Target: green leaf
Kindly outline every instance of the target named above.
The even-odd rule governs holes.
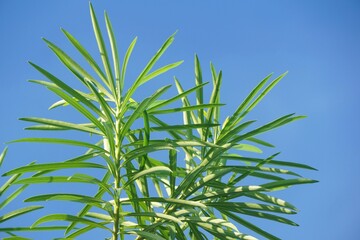
[[[247,192],[249,193],[244,193],[244,196],[248,197],[261,201],[277,205],[283,207],[291,209],[294,211],[298,211],[298,209],[294,206],[288,202],[285,201],[279,198],[274,197],[260,192]]]
[[[153,174],[157,174],[167,172],[165,173],[173,172],[168,167],[160,166],[156,166],[158,167],[154,167],[141,171],[140,171],[129,178],[122,188],[124,189],[130,184],[134,181],[144,176],[147,176]]]
[[[173,222],[178,224],[182,224],[182,221],[181,221],[177,218],[171,215],[166,214],[162,213],[150,212],[142,212],[138,213],[120,213],[121,215],[128,216],[137,216],[148,217],[152,217],[162,219]]]
[[[141,231],[130,231],[129,234],[137,235],[138,236],[143,237],[148,240],[165,240],[167,239],[163,238],[157,234],[149,233],[151,232]]]
[[[271,160],[268,164],[280,166],[284,166],[298,168],[312,170],[316,170],[316,169],[310,166],[303,164],[292,162],[283,161],[275,160]],[[236,160],[238,160],[246,162],[253,162],[257,163],[262,161],[265,159],[257,158],[243,157],[236,154],[226,154],[221,158]]]
[[[266,96],[268,92],[270,92],[272,88],[278,84],[281,79],[287,75],[287,72],[286,72],[282,74],[270,83],[263,91],[254,101],[254,102],[244,111],[249,112]]]
[[[99,90],[105,94],[111,99],[113,99],[113,98],[103,86],[93,77],[86,71],[76,62],[57,46],[49,41],[43,38],[43,39],[47,44],[50,49],[55,53],[63,64],[79,79],[82,83],[86,85],[85,81],[84,80],[85,77],[91,80],[91,82],[95,84],[99,89]],[[102,79],[104,82],[104,78],[103,74],[99,75]]]
[[[115,85],[110,65],[109,60],[104,41],[102,35],[96,16],[95,12],[91,3],[90,4],[90,13],[94,32],[97,42],[100,54],[105,70],[107,78],[107,82],[110,87],[111,91],[115,94]]]
[[[39,164],[27,166],[20,167],[9,171],[2,175],[5,176],[13,175],[15,174],[29,172],[41,171],[58,170],[68,169],[77,168],[91,168],[104,169],[108,169],[102,165],[93,163],[75,162],[61,162],[59,163],[51,163]]]
[[[158,51],[151,59],[143,70],[132,85],[125,96],[123,102],[127,103],[137,88],[144,83],[145,83],[146,77],[146,76],[155,64],[163,54],[169,46],[170,46],[174,39],[174,34],[168,38]],[[122,115],[125,111],[125,103],[122,107],[121,111]]]
[[[288,123],[304,118],[304,116],[301,116],[291,117],[295,114],[288,114],[260,127],[247,133],[237,137],[233,139],[233,142],[237,142],[259,134],[264,132],[269,131],[273,129],[281,126]]]
[[[292,210],[282,207],[271,205],[255,203],[245,202],[227,202],[223,201],[221,202],[213,202],[207,203],[207,206],[218,208],[228,209],[226,210],[229,211],[233,211],[237,212],[241,210],[255,210],[272,212],[276,213],[291,214],[295,214],[296,212]]]
[[[194,59],[195,65],[195,80],[196,86],[197,86],[201,85],[203,81],[202,78],[202,72],[199,60],[197,55],[195,55],[195,61]],[[203,98],[203,88],[198,88],[196,91],[196,105],[201,105],[204,103]],[[204,110],[205,109],[202,108],[198,109],[198,116],[200,120],[200,123],[204,123]]]
[[[29,118],[20,118],[19,120],[31,122],[40,123],[46,124],[51,126],[60,127],[64,130],[77,130],[89,133],[91,133],[99,135],[103,135],[103,133],[93,128],[87,127],[81,124],[78,124],[60,121],[51,119],[43,118],[27,117]]]
[[[0,190],[0,196],[5,193],[16,180],[21,177],[22,174],[16,174],[12,176],[5,182],[5,183],[1,185]],[[28,166],[35,164],[35,162],[32,162],[27,165]]]
[[[255,122],[253,119],[252,121],[248,121],[243,123],[236,127],[230,130],[225,130],[223,127],[223,130],[221,130],[220,134],[217,140],[218,145],[219,144],[222,144],[230,141],[230,139],[235,138],[239,132],[240,133],[243,130],[247,128],[250,125]],[[237,142],[233,141],[231,142],[235,142],[235,143]]]
[[[174,147],[172,144],[168,143],[162,143],[160,144],[154,144],[132,150],[123,155],[124,159],[127,159],[122,163],[121,167],[125,165],[128,161],[130,161],[134,159],[150,153],[152,152],[156,152],[162,150],[167,150],[174,149]]]
[[[0,203],[0,209],[4,208],[4,207],[12,201],[21,193],[27,188],[27,185],[23,185],[25,186],[22,186],[17,189],[9,195],[8,195],[4,201]]]
[[[240,210],[235,211],[242,214],[251,216],[260,218],[265,219],[282,223],[294,226],[299,226],[299,225],[292,221],[283,217],[282,217],[275,215],[262,212],[253,211],[242,209],[238,209]]]
[[[222,82],[222,74],[221,70],[218,76],[217,76],[216,72],[212,64],[211,63],[212,74],[213,84],[213,88],[210,99],[209,103],[220,103],[220,89]],[[207,118],[207,122],[209,123],[213,122],[218,124],[220,121],[220,107],[213,107],[208,110],[206,117]],[[217,128],[213,128],[214,139],[217,139],[218,133],[219,131],[220,133],[220,127],[215,127]],[[210,130],[211,129],[207,128],[204,136],[205,140],[210,137]]]
[[[204,204],[198,201],[194,201],[182,199],[178,199],[161,197],[148,197],[148,198],[128,199],[121,200],[121,203],[136,202],[149,202],[166,203],[177,206],[184,206],[197,207],[205,209],[207,208],[207,205]]]
[[[206,240],[206,239],[200,231],[199,231],[197,226],[189,221],[188,224],[190,228],[190,236],[194,237],[191,239],[202,240]]]
[[[258,139],[259,138],[249,137],[251,138],[247,138],[247,140],[267,147],[273,147],[271,148],[275,147],[275,146],[265,141]]]
[[[168,38],[157,52],[151,59],[143,70],[138,77],[135,82],[134,86],[138,87],[146,82],[152,78],[148,78],[149,75],[148,74],[151,70],[152,68],[155,64],[165,52],[170,45],[171,45],[174,40],[174,37],[176,33],[174,33]],[[180,64],[182,62],[177,62],[176,64],[175,62],[175,66]],[[173,67],[169,68],[168,66],[164,67],[168,69],[168,70],[172,68]],[[167,71],[161,71],[163,73]],[[156,74],[156,76],[158,75],[160,74]]]
[[[48,88],[62,98],[71,105],[82,114],[98,127],[105,135],[106,133],[106,131],[104,127],[98,119],[84,107],[75,100],[60,90],[55,88]],[[106,117],[101,113],[99,113],[99,116],[105,119]]]
[[[16,236],[12,236],[10,237],[2,238],[2,240],[31,240],[33,239],[27,238]]]
[[[251,93],[248,97],[244,102],[245,104],[240,106],[235,113],[236,118],[241,113],[241,116],[235,120],[235,124],[237,123],[248,113],[261,101],[274,86],[288,73],[286,71],[285,73],[281,75],[270,83],[256,99],[244,110],[245,107],[250,101],[254,96],[267,81],[271,76],[272,75],[267,76],[259,85],[261,85],[261,87],[259,86],[254,89],[255,91]],[[244,111],[243,113],[240,112]],[[255,93],[254,95],[252,94]]]
[[[82,103],[98,114],[99,116],[103,116],[100,110],[93,104],[79,93],[71,87],[66,84],[44,69],[35,64],[31,62],[29,62],[33,67],[45,76],[51,81],[55,84],[61,89],[65,91]],[[53,87],[48,86],[48,88],[57,94],[65,100],[70,104],[77,101],[75,101],[70,97],[57,89]],[[68,96],[64,99],[63,96]],[[58,94],[58,93],[62,93],[63,94]]]
[[[88,204],[84,206],[77,215],[80,218],[85,216],[91,208],[91,205]],[[101,199],[104,194],[105,194],[106,190],[102,189],[104,188],[99,187],[99,188],[94,196],[94,198]],[[67,233],[74,229],[78,222],[74,221],[67,227],[66,231]],[[102,180],[102,182],[108,182],[111,176],[110,172],[107,172],[104,176]]]
[[[182,130],[195,129],[199,128],[214,127],[219,126],[219,124],[188,124],[186,125],[171,125],[156,127],[152,127],[151,126],[150,131],[175,131]]]
[[[262,150],[259,148],[253,145],[247,144],[237,144],[233,146],[234,149],[244,151],[258,153],[262,153]]]
[[[202,84],[194,87],[179,94],[169,99],[165,100],[150,107],[148,111],[152,111],[156,109],[160,108],[176,101],[184,97],[200,88],[201,88],[207,84],[209,84],[206,82]]]
[[[0,168],[6,155],[8,150],[8,147],[5,147],[5,148],[0,155]]]
[[[215,170],[226,169],[235,173],[249,172],[249,170],[252,174],[255,171],[264,172],[268,172],[278,174],[284,174],[296,176],[300,176],[299,175],[291,171],[283,169],[275,168],[271,168],[259,166],[241,166],[231,165],[227,165],[225,166],[221,166],[209,167],[208,170],[217,171]]]
[[[176,150],[169,150],[169,165],[171,172],[171,174],[169,176],[169,181],[171,193],[171,197],[175,191],[176,185],[175,187],[176,181],[176,175],[175,175],[177,167],[177,154]]]
[[[70,176],[51,176],[35,177],[25,178],[18,180],[12,184],[28,184],[57,183],[80,183],[95,184],[105,190],[111,195],[112,194],[111,190],[110,192],[111,186],[106,183],[99,180],[90,176],[83,174],[75,174],[75,175],[68,177]]]
[[[101,107],[102,112],[105,113],[106,118],[107,122],[111,122],[113,125],[112,121],[113,122],[112,116],[114,115],[114,110],[109,106],[108,102],[105,98],[105,97],[100,94],[92,83],[88,79],[84,79],[87,81],[87,85],[95,97],[95,98],[100,105]]]
[[[229,217],[237,222],[242,225],[259,234],[265,237],[270,240],[281,240],[281,239],[267,232],[253,224],[245,220],[234,214],[227,211],[220,211],[223,213],[228,217]]]
[[[150,135],[150,126],[149,117],[146,110],[143,111],[144,128],[144,141],[143,146],[147,146],[149,145]],[[143,165],[142,168],[144,167]]]
[[[96,198],[83,195],[75,194],[56,193],[54,194],[48,194],[35,196],[28,198],[23,201],[28,202],[33,202],[46,201],[53,200],[70,201],[84,203],[101,208],[104,203],[105,205],[105,202]]]
[[[113,221],[113,218],[110,216],[106,214],[97,213],[95,212],[87,212],[85,216],[100,220],[104,221],[108,221],[109,222]]]
[[[78,236],[87,232],[96,228],[96,226],[92,226],[93,225],[89,226],[86,226],[76,230],[76,231],[68,235],[66,239],[75,239],[75,237],[79,237]]]
[[[121,97],[120,93],[121,93],[120,77],[121,75],[120,63],[118,53],[117,45],[116,41],[111,22],[107,13],[105,11],[105,19],[107,31],[110,43],[111,51],[113,60],[113,64],[115,73],[115,77],[116,89],[117,89],[116,94],[118,94],[117,99],[120,99]]]
[[[281,180],[264,184],[260,185],[264,188],[273,191],[275,191],[283,189],[293,185],[315,183],[319,181],[305,178],[298,178],[296,179],[291,179]]]
[[[129,46],[125,54],[122,67],[122,71],[120,80],[121,92],[122,94],[124,86],[124,82],[126,74],[127,66],[131,55],[135,46],[137,41],[137,37],[135,37]]]
[[[185,125],[188,124],[192,123],[197,124],[201,123],[199,119],[194,113],[193,111],[186,111],[184,112],[183,113],[183,121]],[[184,93],[184,90],[179,81],[174,76],[176,86],[179,94],[180,95]],[[185,96],[181,98],[181,99],[183,107],[189,107],[191,106],[190,102],[187,97],[188,96]],[[191,135],[193,135],[191,130],[189,130],[188,129],[186,138],[190,138],[194,137]],[[189,161],[189,157],[188,155],[186,159],[186,164],[188,170],[190,168]],[[201,137],[202,135],[202,129],[198,129],[197,132],[198,132]]]
[[[125,134],[136,119],[138,119],[139,116],[143,114],[143,111],[147,109],[148,106],[165,92],[170,86],[166,86],[159,89],[151,96],[140,103],[138,107],[134,111],[129,118],[125,123],[121,130],[120,135],[121,136],[125,136]]]
[[[250,93],[239,106],[229,120],[226,125],[226,127],[224,125],[224,129],[226,128],[226,129],[230,127],[231,129],[238,121],[239,115],[244,111],[246,107],[252,100],[261,89],[267,82],[267,81],[271,78],[272,74],[270,74],[263,79]]]
[[[63,89],[54,83],[40,80],[29,80],[29,82],[34,83],[45,86],[45,87],[50,88],[48,87],[52,88]],[[65,100],[61,99],[56,102],[49,107],[49,110],[53,109],[57,107],[64,106],[69,106],[69,102],[68,104]],[[97,100],[92,94],[88,94],[78,90],[74,89],[76,92],[86,99],[95,101]],[[86,86],[88,85],[85,82],[85,78],[83,77],[79,75],[77,75]],[[112,98],[107,97],[105,101],[109,101],[113,102]],[[98,83],[94,80],[91,81],[95,84]],[[100,93],[102,90],[100,92],[101,87],[97,86],[97,87],[99,90]],[[93,109],[95,112],[100,110],[98,109]],[[78,100],[74,97],[75,101],[80,101]],[[88,78],[86,78],[86,79],[90,79]],[[90,109],[92,108],[91,106]]]
[[[195,201],[213,198],[219,198],[217,197],[227,196],[233,194],[257,191],[265,191],[266,189],[265,187],[261,186],[257,186],[253,185],[255,186],[248,186],[232,187],[228,187],[221,190],[215,191],[209,191],[195,197],[191,198],[191,200]]]
[[[12,141],[11,143],[24,142],[31,142],[42,143],[59,144],[63,144],[67,145],[84,147],[100,151],[101,152],[106,152],[103,148],[96,145],[85,142],[72,140],[68,139],[50,138],[22,138],[24,139],[20,139]]]
[[[183,61],[177,61],[179,62],[172,63],[164,66],[156,70],[155,70],[147,75],[146,75],[142,81],[142,84],[166,72],[167,72],[172,69],[177,67],[183,63]]]
[[[103,229],[107,230],[111,232],[111,229],[107,228],[107,227],[100,223],[95,222],[84,218],[71,215],[63,214],[52,214],[40,218],[31,226],[32,228],[37,226],[40,224],[48,222],[57,221],[62,221],[77,222]]]
[[[214,107],[218,106],[222,106],[225,104],[202,104],[200,105],[190,106],[174,108],[161,110],[151,110],[153,111],[148,110],[148,112],[155,115],[156,114],[165,114],[177,112],[183,112],[197,110],[201,109]]]
[[[207,183],[214,180],[218,179],[224,176],[233,170],[231,168],[227,168],[225,169],[218,169],[218,170],[208,174],[197,182],[188,188],[186,190],[184,194],[185,198],[187,198],[188,197],[199,189],[206,186]]]
[[[75,48],[76,48],[89,64],[105,84],[108,88],[109,87],[105,75],[102,71],[101,69],[93,58],[85,48],[81,45],[77,39],[64,29],[61,29],[67,38]],[[93,82],[101,91],[103,93],[108,97],[114,101],[113,97],[100,83],[88,76],[87,77],[93,81]]]
[[[21,208],[10,212],[5,214],[1,216],[0,217],[0,223],[6,221],[10,219],[27,213],[30,212],[43,208],[43,206],[29,206],[27,207]]]
[[[0,232],[29,232],[46,231],[53,231],[60,230],[64,230],[67,228],[64,226],[48,226],[44,227],[35,227],[31,228],[27,227],[14,227],[0,228]]]
[[[217,158],[227,151],[227,149],[224,145],[220,147],[222,148],[212,148],[207,152],[207,156],[205,156],[204,160],[203,158],[200,164],[190,171],[189,172],[183,180],[176,189],[176,191],[173,196],[177,196],[183,191],[185,191],[193,185],[197,178],[202,177],[201,173],[205,170],[206,166],[208,165]]]
[[[217,237],[221,239],[241,239],[256,240],[256,238],[241,233],[237,230],[236,226],[229,222],[223,219],[214,218],[208,217],[189,217],[184,219],[186,219],[186,221],[190,221],[194,224],[195,224],[201,227],[210,233],[215,237]]]
[[[255,169],[250,169],[250,170],[244,173],[238,177],[229,181],[231,181],[230,185],[234,185],[245,178],[250,175],[254,175],[255,171]],[[257,164],[255,168],[261,168],[261,167],[269,162],[275,157],[281,153],[276,153],[265,159],[264,159]]]

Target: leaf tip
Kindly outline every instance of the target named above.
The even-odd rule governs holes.
[[[1,166],[4,159],[7,153],[8,149],[8,147],[6,146],[0,155],[0,166]]]
[[[7,144],[11,144],[17,142],[17,140],[13,140],[11,141],[5,143]]]

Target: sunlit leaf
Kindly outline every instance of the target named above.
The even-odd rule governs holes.
[[[19,167],[15,169],[9,171],[4,174],[3,175],[3,176],[7,176],[20,173],[30,172],[41,171],[58,170],[76,168],[90,168],[105,169],[107,168],[102,165],[93,163],[79,162],[61,162],[57,163],[51,163],[39,164],[27,166]]]
[[[0,168],[2,164],[5,157],[7,153],[8,148],[6,146],[5,149],[1,152],[0,157]]]
[[[12,141],[12,143],[21,142],[30,142],[43,143],[58,144],[62,144],[74,146],[84,147],[96,150],[103,152],[105,152],[105,150],[103,148],[93,144],[85,142],[72,140],[70,139],[49,138],[22,138],[24,139],[20,139]]]
[[[99,135],[103,135],[103,133],[93,128],[90,128],[80,124],[76,124],[67,122],[50,119],[42,118],[20,118],[19,120],[46,124],[51,126],[60,127],[64,130],[68,129],[71,130],[77,130],[81,131],[95,134]]]
[[[50,215],[49,215],[42,217],[35,222],[32,226],[33,227],[35,227],[43,223],[55,221],[61,221],[78,222],[91,226],[92,226],[107,230],[111,232],[111,229],[108,228],[102,224],[83,218],[75,216],[64,214],[52,214]]]
[[[112,92],[115,93],[115,85],[111,69],[107,52],[104,41],[102,35],[97,19],[96,15],[91,3],[90,4],[90,13],[94,32],[97,42],[100,54],[105,70],[107,79],[106,78],[108,85],[109,85]]]
[[[26,213],[30,212],[43,208],[43,206],[30,206],[22,208],[21,208],[10,212],[5,214],[1,216],[0,217],[0,222],[3,222],[15,217],[19,216],[20,215],[26,214]]]

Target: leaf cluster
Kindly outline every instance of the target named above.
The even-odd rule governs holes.
[[[61,212],[43,216],[28,227],[0,228],[1,232],[7,232],[10,236],[19,231],[64,230],[64,239],[74,239],[94,229],[102,229],[114,240],[134,236],[138,239],[190,239],[205,240],[212,236],[218,239],[255,239],[250,232],[254,232],[268,239],[280,239],[248,220],[248,216],[296,226],[294,222],[283,216],[295,214],[297,210],[291,203],[273,196],[272,192],[299,184],[314,183],[311,179],[304,178],[287,168],[314,170],[309,165],[277,160],[278,153],[262,158],[250,153],[262,153],[260,147],[275,147],[260,139],[259,135],[302,118],[293,114],[288,114],[263,125],[253,127],[255,121],[245,121],[246,117],[254,108],[287,73],[273,79],[271,74],[264,78],[248,95],[231,116],[222,121],[220,94],[223,73],[210,64],[212,90],[208,101],[205,101],[205,84],[199,59],[195,55],[195,86],[185,90],[178,79],[174,78],[177,95],[168,98],[164,97],[170,85],[163,86],[141,100],[134,100],[134,94],[144,84],[180,65],[182,60],[156,68],[156,64],[174,40],[174,35],[170,36],[148,62],[129,88],[125,89],[126,71],[137,39],[132,40],[122,60],[118,54],[118,49],[111,23],[105,12],[105,20],[110,49],[106,45],[94,10],[90,3],[90,12],[93,28],[102,63],[97,63],[94,58],[72,34],[62,29],[64,35],[84,59],[95,74],[91,74],[71,57],[51,41],[44,39],[48,47],[83,86],[85,91],[74,88],[35,63],[29,63],[47,79],[30,81],[52,92],[61,99],[49,108],[71,107],[88,120],[82,124],[54,119],[34,117],[21,118],[21,120],[33,123],[27,130],[46,131],[79,131],[89,135],[89,141],[60,138],[27,138],[13,141],[76,146],[86,149],[83,154],[60,162],[34,163],[8,171],[2,176],[11,176],[1,189],[1,194],[12,185],[21,186],[0,204],[0,209],[6,205],[26,188],[36,184],[50,185],[56,183],[93,185],[98,191],[85,195],[68,192],[46,193],[28,198],[24,202],[63,201],[81,203],[83,207],[76,213]],[[0,217],[1,222],[20,215],[43,208],[45,204],[21,208]],[[182,114],[182,121],[175,125],[169,124],[162,118]],[[66,222],[66,225],[45,225],[50,222]],[[95,170],[96,174],[89,174],[89,169]],[[57,173],[65,169],[67,174]]]

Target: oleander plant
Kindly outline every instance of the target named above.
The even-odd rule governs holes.
[[[60,100],[51,105],[50,109],[72,108],[87,121],[78,123],[55,119],[35,117],[27,117],[19,119],[33,124],[25,129],[43,132],[52,136],[63,131],[77,131],[85,134],[82,139],[43,137],[23,138],[12,142],[30,142],[43,144],[67,145],[84,148],[83,154],[61,161],[49,161],[45,163],[32,162],[4,173],[2,178],[7,179],[0,189],[0,208],[4,208],[16,198],[21,198],[24,189],[40,185],[64,184],[61,192],[46,192],[49,188],[43,188],[43,194],[36,194],[23,200],[31,205],[7,212],[0,217],[0,223],[16,217],[20,226],[0,227],[0,233],[7,235],[6,239],[26,239],[26,232],[45,231],[54,232],[54,239],[77,239],[96,230],[102,230],[106,239],[193,240],[218,239],[256,239],[255,235],[268,239],[280,239],[251,220],[255,218],[296,226],[298,225],[286,217],[298,212],[292,204],[275,196],[277,192],[295,185],[313,183],[317,181],[302,177],[293,170],[315,170],[306,164],[277,160],[279,153],[262,157],[262,148],[275,148],[272,144],[261,139],[259,135],[305,117],[292,114],[284,115],[260,127],[254,120],[247,120],[247,116],[286,74],[275,77],[268,75],[249,93],[230,116],[222,118],[221,111],[224,105],[220,100],[222,73],[210,64],[210,83],[204,81],[199,60],[195,55],[195,85],[186,90],[175,76],[174,83],[177,93],[169,96],[170,85],[162,86],[153,92],[141,90],[142,99],[137,99],[134,94],[144,85],[151,81],[156,86],[158,77],[179,66],[182,60],[158,67],[158,62],[174,40],[174,34],[170,36],[148,62],[135,79],[127,79],[126,72],[137,38],[131,42],[124,56],[120,58],[114,33],[109,17],[105,12],[106,30],[101,31],[94,9],[90,3],[90,15],[101,62],[97,61],[72,34],[62,28],[66,38],[89,66],[82,66],[50,40],[43,40],[64,66],[73,75],[72,79],[62,80],[31,61],[30,65],[43,75],[44,80],[29,80],[55,94]],[[47,205],[51,200],[81,206],[75,213],[63,208],[56,209],[57,213],[46,214],[34,220],[32,226],[21,226],[21,218],[51,207]],[[87,194],[71,192],[75,185],[94,186]],[[106,33],[109,43],[105,43],[105,36],[102,32]],[[64,232],[62,236],[55,236],[60,231]],[[6,149],[1,156],[1,163],[5,155]],[[208,84],[212,86],[207,93]],[[7,193],[13,187],[13,192]]]

